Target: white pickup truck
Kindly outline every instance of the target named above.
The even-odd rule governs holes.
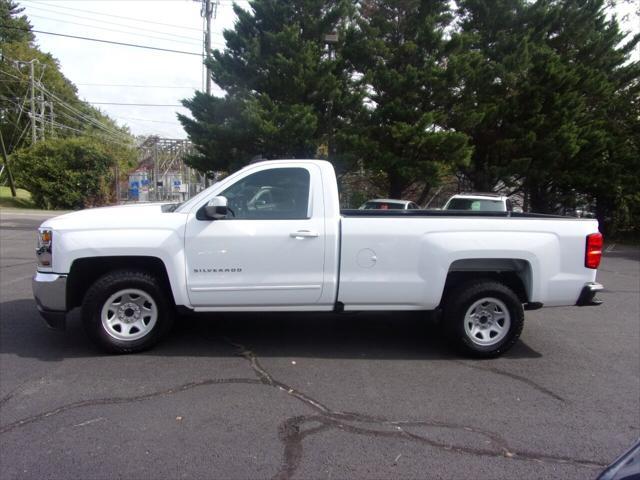
[[[508,350],[521,335],[525,310],[545,306],[598,305],[595,293],[603,287],[595,282],[602,249],[602,238],[595,220],[496,212],[465,212],[410,210],[340,210],[336,176],[330,163],[317,160],[276,160],[249,165],[180,205],[145,204],[90,209],[67,214],[45,221],[38,230],[37,270],[32,287],[39,311],[51,327],[64,328],[66,312],[81,305],[83,322],[89,337],[111,352],[135,352],[154,345],[168,329],[176,313],[186,310],[197,312],[245,311],[437,311],[450,340],[468,354],[483,357],[496,356]]]

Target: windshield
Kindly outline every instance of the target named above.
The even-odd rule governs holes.
[[[501,200],[491,200],[468,198],[454,198],[447,204],[446,210],[484,211],[505,211],[504,205]]]

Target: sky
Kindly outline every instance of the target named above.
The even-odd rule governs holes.
[[[58,59],[62,73],[77,86],[79,97],[91,103],[122,125],[128,125],[134,135],[147,135],[154,134],[169,138],[187,138],[176,117],[176,112],[188,114],[188,110],[180,106],[152,106],[104,105],[97,102],[178,105],[182,99],[191,97],[195,89],[203,90],[202,52],[203,48],[203,20],[200,14],[201,2],[197,0],[17,0],[35,30],[59,33],[192,52],[200,55],[188,55],[100,43],[35,33],[38,46]],[[221,0],[213,25],[212,48],[221,47],[223,43],[222,30],[233,27],[234,17],[231,0]]]
[[[178,105],[182,99],[191,97],[195,89],[204,90],[202,56],[149,50],[35,33],[40,50],[50,53],[59,60],[62,72],[77,86],[80,97],[102,110],[121,125],[127,125],[134,135],[157,135],[169,138],[187,138],[176,117],[176,112],[188,114],[188,110]],[[202,0],[17,0],[36,30],[170,49],[202,54],[203,22],[200,12]],[[213,21],[212,48],[223,48],[222,31],[233,27],[235,16],[232,9],[232,0],[219,0],[216,17]],[[635,1],[620,2],[615,11],[627,31],[640,32],[640,19]],[[152,104],[170,106],[105,105],[97,102]],[[212,93],[219,95],[223,94],[214,84]],[[247,6],[247,0],[235,0],[241,6]]]

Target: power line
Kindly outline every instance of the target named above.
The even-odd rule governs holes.
[[[92,124],[89,124],[81,118],[71,115],[61,110],[58,113],[69,120],[71,120],[77,126],[76,124],[85,125],[85,130],[80,130],[81,126],[78,126],[78,132],[81,133],[86,134],[90,132],[89,127],[93,127],[93,133],[98,133],[103,137],[121,143],[129,142],[130,140],[127,138],[114,135],[115,134],[108,133],[104,130],[99,128]],[[65,126],[70,129],[73,128],[68,125]]]
[[[71,82],[77,86],[88,86],[111,87],[141,88],[148,88],[171,89],[182,89],[197,90],[200,86],[192,86],[186,85],[182,86],[174,85],[165,85],[143,84],[122,84],[100,83],[83,83]],[[11,81],[5,80],[0,80],[0,83],[8,83]],[[214,87],[215,90],[225,91],[219,87]],[[17,77],[13,77],[19,80],[22,80]]]
[[[56,122],[52,122],[52,125],[57,128],[61,128],[73,131],[81,134],[85,134],[87,132],[84,132],[81,130]]]
[[[132,106],[165,107],[185,107],[180,104],[159,104],[137,103],[130,103],[108,102],[97,102],[86,100],[89,103],[96,105],[113,105]]]
[[[76,8],[67,7],[59,5],[51,4],[43,2],[36,2],[32,0],[23,0],[23,2],[28,3],[33,3],[37,5],[43,4],[48,6],[67,10],[76,11],[109,17],[135,21],[148,24],[154,24],[176,28],[201,32],[201,30],[197,28],[165,23],[136,18],[132,17],[122,16],[110,14],[88,10]]]
[[[64,125],[57,122],[52,122],[53,127],[55,128],[69,130],[86,136],[88,132]],[[99,135],[99,137],[106,141],[117,144],[122,145],[126,144],[120,140],[105,136],[104,134]]]
[[[87,122],[95,128],[96,127],[104,131],[113,138],[114,138],[120,141],[125,138],[128,140],[127,134],[107,126],[98,120],[85,114],[73,107],[43,86],[41,82],[37,82],[37,88],[44,94],[45,94],[62,106],[79,117],[79,118],[72,117],[61,110],[59,113],[74,121],[78,122],[82,124]],[[19,80],[20,78],[10,73],[3,70],[0,70],[4,73]]]
[[[0,70],[3,73],[9,76],[18,80],[25,81],[23,80],[27,80],[26,79],[23,74],[23,78],[21,78],[17,76],[2,70]]]
[[[17,119],[16,118],[15,123],[19,128],[19,123],[22,116],[27,99],[27,95],[29,90],[27,87],[27,90],[24,95],[23,101],[22,101]],[[14,143],[14,140],[17,133],[17,129],[14,129],[14,131],[11,137],[10,141],[10,145],[18,145],[20,140],[21,140],[21,136],[18,140],[18,142]],[[29,126],[25,127],[26,128]]]
[[[84,122],[88,122],[114,136],[122,136],[127,139],[127,135],[117,130],[107,126],[98,120],[87,115],[73,107],[63,100],[58,97],[42,85],[42,83],[38,81],[37,88],[45,94],[45,93],[59,104],[80,117]],[[9,73],[7,72],[3,72],[13,77],[18,79],[20,78]],[[23,72],[17,71],[22,75]]]
[[[162,37],[140,33],[130,32],[123,30],[116,29],[91,25],[84,23],[70,21],[30,14],[30,18],[38,18],[48,20],[52,20],[56,22],[61,23],[86,27],[107,31],[126,34],[140,37],[156,39],[186,44],[190,45],[199,44],[199,42],[195,41],[191,41],[177,40],[172,38]]]
[[[70,111],[73,115],[59,110],[59,115],[79,124],[87,124],[102,131],[101,135],[106,139],[118,143],[123,143],[123,140],[129,141],[128,137],[125,133],[104,124],[98,120],[87,115],[73,107],[55,95],[38,82],[36,87],[58,104]],[[174,125],[180,125],[179,122],[172,122],[140,118],[136,117],[127,117],[119,116],[114,118]],[[83,134],[88,132],[51,120],[49,124],[53,127],[61,128]],[[181,105],[148,104],[133,104],[113,103],[117,105],[160,106],[179,106]],[[24,106],[4,96],[0,96],[0,98],[9,102],[22,110]],[[0,71],[18,80],[22,80],[21,78],[3,70]],[[22,132],[18,140],[20,141],[28,129],[28,125]],[[111,104],[108,102],[92,102],[98,104]],[[150,87],[147,85],[140,85],[140,87]],[[26,95],[22,101],[26,103]],[[21,100],[17,96],[15,100]]]
[[[113,118],[128,120],[142,121],[147,122],[158,123],[176,125],[181,125],[180,122],[175,121],[175,122],[156,120],[140,118],[132,117],[120,116],[116,116]]]
[[[57,36],[103,43],[119,45],[146,49],[160,51],[197,56],[201,57],[202,53],[189,52],[142,45],[111,41],[87,37],[64,34],[39,30],[10,26],[3,26],[1,27],[11,29]]]
[[[125,137],[121,137],[114,134],[109,131],[102,128],[99,129],[95,124],[89,123],[88,127],[98,128],[97,131],[106,138],[118,141],[122,143]],[[82,125],[86,125],[87,121],[81,117],[77,116],[71,115],[61,110],[57,113],[59,114],[75,123]],[[81,133],[87,133],[87,131],[77,130]],[[67,126],[69,128],[73,128],[68,126]]]
[[[176,33],[156,30],[144,28],[136,25],[130,25],[119,22],[113,22],[98,18],[93,18],[81,15],[76,15],[65,12],[62,12],[47,8],[44,8],[40,6],[33,6],[29,5],[28,7],[49,13],[66,17],[72,17],[96,22],[135,29],[141,31],[147,31],[153,33],[158,33],[172,36],[177,38],[181,38],[196,41],[200,41],[200,39],[196,37],[181,35]],[[29,13],[29,17],[36,16]],[[53,20],[60,21],[57,19],[51,19]]]
[[[112,135],[118,136],[122,135],[125,139],[128,136],[124,133],[112,128],[105,125],[101,122],[87,115],[73,107],[68,104],[63,100],[62,100],[43,86],[39,84],[38,88],[49,95],[52,98],[58,102],[63,107],[77,115],[81,118],[88,122]]]
[[[29,130],[30,126],[31,125],[27,124],[22,131],[21,135],[20,135],[15,143],[13,143],[15,149],[16,144],[17,145],[19,145],[26,132]]]
[[[178,89],[197,89],[200,87],[194,86],[186,86],[164,85],[154,85],[132,84],[120,84],[98,83],[74,83],[75,85],[82,86],[91,86],[114,87],[142,88],[155,88]]]

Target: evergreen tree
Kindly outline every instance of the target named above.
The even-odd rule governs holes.
[[[532,138],[529,128],[523,124],[528,114],[520,110],[520,104],[528,98],[523,88],[527,83],[537,45],[530,32],[530,15],[524,0],[459,0],[458,5],[459,30],[453,34],[453,40],[461,47],[449,56],[449,72],[451,76],[452,88],[448,103],[449,116],[448,126],[469,136],[474,149],[470,164],[461,170],[476,191],[492,191],[501,181],[514,188],[526,170],[529,160],[526,156],[526,146]]]
[[[14,42],[30,42],[35,39],[31,31],[31,26],[26,16],[21,14],[25,10],[12,0],[0,0],[0,44]]]
[[[470,168],[464,171],[476,189],[493,189],[498,183],[522,187],[533,211],[552,212],[581,196],[598,199],[610,214],[617,199],[629,199],[629,190],[638,176],[638,63],[629,61],[629,54],[637,45],[638,37],[625,41],[615,18],[607,21],[604,0],[541,0],[530,4],[520,0],[460,0],[460,31],[454,35],[465,48],[449,59],[457,86],[451,99],[450,127],[469,134],[475,148]],[[599,215],[603,221],[607,214]]]
[[[197,91],[194,97],[182,103],[191,110],[193,119],[180,115],[180,121],[196,146],[197,152],[190,160],[192,166],[204,171],[237,169],[258,154],[266,158],[308,158],[316,156],[320,147],[333,139],[333,133],[359,104],[357,96],[351,92],[349,69],[340,53],[344,42],[345,20],[352,9],[348,0],[251,0],[249,11],[233,5],[237,19],[233,29],[225,31],[226,50],[215,50],[206,64],[211,68],[213,81],[228,93],[220,99]],[[333,32],[338,32],[338,44],[333,46],[337,54],[331,55],[324,37]]]
[[[574,155],[566,159],[560,171],[556,170],[554,186],[561,192],[579,192],[595,200],[601,228],[610,232],[625,224],[640,224],[638,204],[640,196],[640,62],[630,60],[630,55],[638,46],[640,34],[628,38],[621,30],[616,18],[608,18],[604,0],[568,0],[551,4],[556,12],[549,37],[549,45],[578,80],[576,89],[581,99],[581,110],[577,121],[579,128],[579,147]]]
[[[466,135],[446,129],[445,97],[449,87],[447,67],[447,49],[453,46],[445,39],[445,29],[450,26],[452,18],[447,1],[435,0],[406,0],[400,1],[369,0],[363,1],[351,44],[347,53],[362,76],[360,83],[367,96],[365,100],[366,108],[350,128],[351,148],[359,154],[368,170],[385,172],[388,180],[387,193],[394,198],[401,198],[406,189],[417,181],[424,182],[423,198],[431,186],[437,184],[442,173],[456,168],[466,161],[470,153]]]

